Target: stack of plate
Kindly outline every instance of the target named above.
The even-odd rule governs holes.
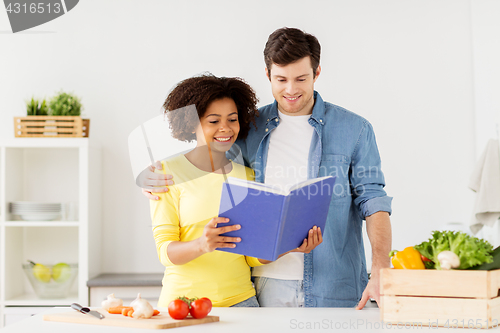
[[[31,202],[10,202],[10,213],[15,215],[19,215],[22,220],[31,221],[48,221],[53,220],[61,216],[62,203],[53,203]]]

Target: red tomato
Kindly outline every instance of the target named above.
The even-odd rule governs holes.
[[[190,311],[187,303],[179,299],[176,299],[171,302],[168,307],[168,311],[170,316],[174,319],[182,319],[186,318]]]
[[[211,311],[212,307],[212,303],[210,299],[206,297],[202,297],[202,298],[199,299],[202,300],[203,300],[209,304],[209,312]]]
[[[191,303],[191,307],[190,312],[193,317],[197,319],[201,319],[206,317],[210,311],[211,310],[211,306],[206,300],[198,299]]]
[[[423,262],[430,262],[432,261],[428,258],[422,255],[421,254],[421,258]]]

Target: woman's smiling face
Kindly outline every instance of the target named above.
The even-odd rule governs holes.
[[[235,102],[230,98],[223,98],[214,101],[208,106],[204,114],[200,119],[201,132],[199,126],[196,132],[198,146],[206,144],[214,151],[224,152],[228,151],[237,138],[240,128],[238,117],[238,111]]]

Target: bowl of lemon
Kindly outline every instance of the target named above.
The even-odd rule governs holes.
[[[58,263],[54,265],[46,265],[29,261],[30,263],[22,265],[24,271],[34,290],[36,295],[40,298],[47,299],[58,299],[67,297],[78,274],[78,265],[76,264]]]

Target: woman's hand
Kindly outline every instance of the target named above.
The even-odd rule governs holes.
[[[301,246],[295,249],[290,251],[290,252],[294,252],[309,253],[320,244],[321,244],[323,240],[322,237],[321,229],[315,226],[309,230],[308,237],[304,239],[304,240]]]
[[[230,222],[228,218],[221,217],[217,217],[210,220],[204,228],[202,236],[197,239],[198,245],[203,253],[213,252],[216,248],[232,248],[236,247],[236,243],[241,241],[241,238],[237,237],[219,236],[222,234],[232,231],[240,229],[241,227],[240,225],[236,225],[221,227],[216,226],[221,223],[225,223]]]
[[[217,217],[210,220],[204,228],[202,236],[192,241],[174,241],[169,244],[167,248],[167,253],[171,262],[176,265],[183,265],[197,258],[206,253],[214,251],[217,248],[234,248],[236,243],[242,240],[238,237],[234,237],[220,236],[220,234],[240,229],[240,225],[236,225],[221,227],[217,228],[217,225],[223,223],[227,223],[230,219],[221,217]]]

